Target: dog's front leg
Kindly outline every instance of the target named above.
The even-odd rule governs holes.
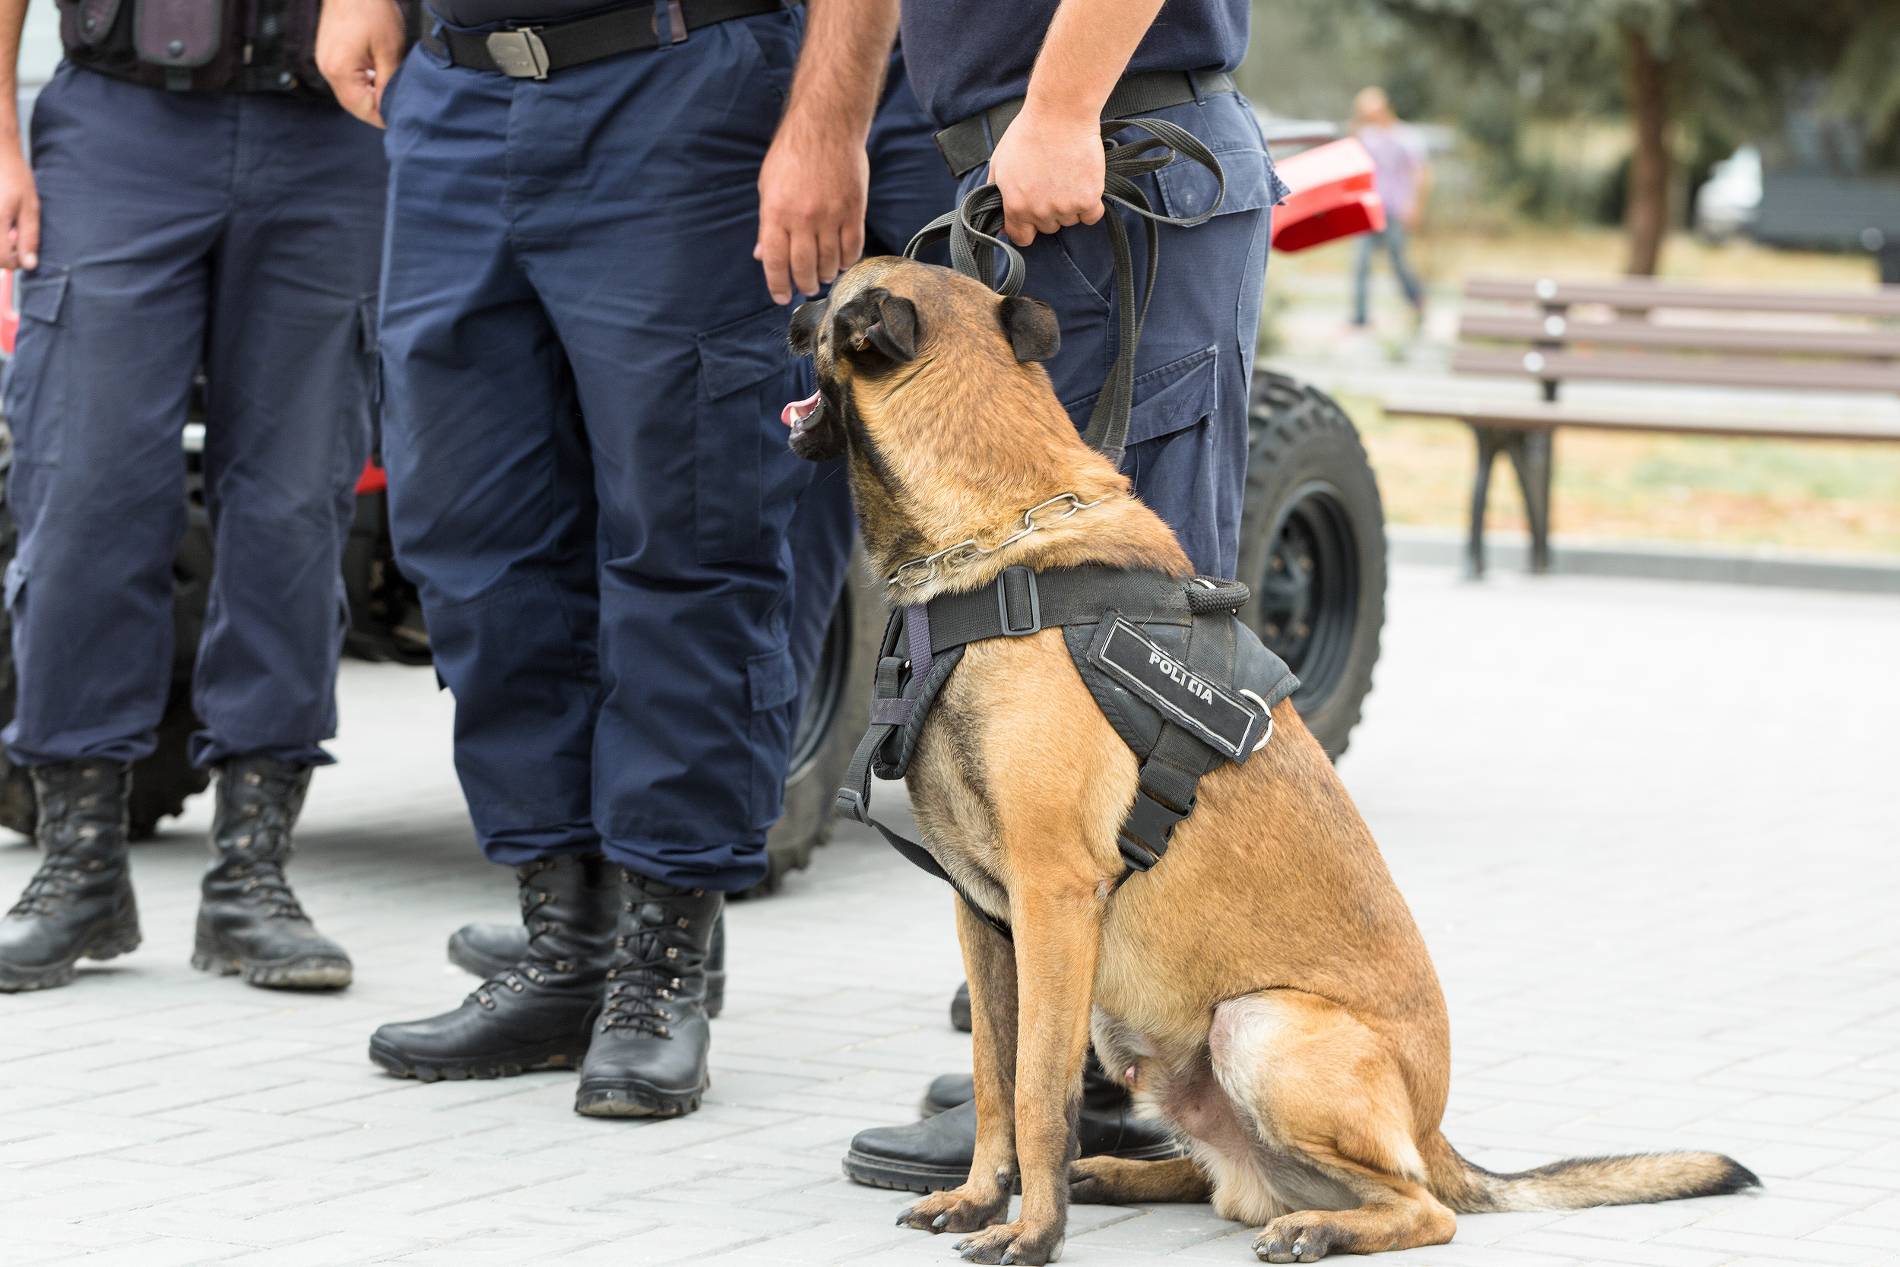
[[[1018,1220],[992,1227],[958,1243],[965,1258],[978,1263],[1046,1264],[1057,1260],[1063,1247],[1069,1192],[1068,1172],[1079,1107],[1081,1074],[1088,1041],[1090,1009],[1101,936],[1102,905],[1095,882],[1078,877],[1033,878],[1012,896],[1011,911],[1019,1001],[1015,1099],[1015,1144],[1024,1195]]]
[[[996,1225],[1007,1214],[1016,1172],[1014,1108],[1018,1010],[1016,968],[1010,943],[960,901],[956,901],[958,934],[970,988],[973,1037],[973,1068],[977,1125],[976,1145],[970,1175],[961,1187],[929,1195],[899,1215],[898,1224],[935,1232],[970,1232]]]

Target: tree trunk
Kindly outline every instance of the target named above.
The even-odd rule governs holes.
[[[1669,116],[1668,87],[1669,63],[1655,52],[1644,32],[1633,26],[1624,29],[1630,106],[1635,133],[1629,180],[1625,222],[1629,247],[1627,273],[1637,276],[1652,276],[1657,272],[1664,238],[1667,230],[1671,159],[1667,143]]]

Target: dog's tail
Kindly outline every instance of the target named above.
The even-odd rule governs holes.
[[[1725,1155],[1707,1152],[1675,1152],[1567,1159],[1517,1173],[1497,1174],[1472,1164],[1457,1153],[1440,1134],[1425,1151],[1429,1185],[1435,1196],[1457,1213],[1574,1209],[1606,1205],[1645,1203],[1732,1193],[1761,1184],[1755,1173]]]

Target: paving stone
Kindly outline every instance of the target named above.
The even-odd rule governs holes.
[[[1900,686],[1891,670],[1895,598],[1501,575],[1478,587],[1403,567],[1394,572],[1379,681],[1341,770],[1418,917],[1447,989],[1456,1037],[1446,1135],[1474,1161],[1504,1171],[1587,1153],[1694,1147],[1725,1150],[1763,1174],[1766,1190],[1730,1198],[1635,1207],[1462,1216],[1456,1241],[1393,1259],[1432,1267],[1747,1267],[1900,1263],[1900,970],[1891,929],[1900,894],[1891,848],[1900,790],[1889,769]],[[908,1120],[929,1076],[968,1065],[969,1040],[946,1026],[947,999],[961,972],[947,896],[863,830],[848,827],[773,899],[731,908],[729,1010],[714,1028],[714,1086],[701,1113],[677,1122],[601,1122],[572,1114],[573,1074],[424,1086],[386,1076],[365,1059],[372,1028],[452,1007],[474,983],[443,960],[445,936],[468,918],[513,919],[512,876],[476,856],[448,752],[453,709],[425,671],[351,663],[343,669],[341,763],[315,780],[293,878],[323,927],[353,951],[358,981],[339,996],[272,994],[193,972],[187,962],[210,809],[204,797],[133,859],[147,944],[63,990],[0,999],[0,1263],[470,1263],[957,1263],[954,1241],[892,1226],[911,1196],[846,1183],[838,1159],[856,1129]],[[1195,1205],[1074,1208],[1065,1263],[1093,1267],[1166,1261],[1250,1264],[1255,1233]],[[0,896],[15,890],[35,864],[29,848],[0,843]],[[1791,698],[1763,695],[1769,665],[1808,666]],[[901,815],[901,788],[879,793]]]

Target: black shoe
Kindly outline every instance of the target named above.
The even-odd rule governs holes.
[[[621,914],[602,1008],[582,1070],[575,1105],[577,1114],[608,1117],[677,1116],[696,1110],[709,1083],[707,1068],[709,1026],[705,1009],[706,965],[724,894],[698,889],[678,889],[623,870]]]
[[[290,887],[283,871],[292,854],[291,836],[310,782],[311,769],[258,755],[228,759],[220,768],[211,843],[215,861],[203,878],[192,962],[194,968],[221,975],[241,975],[249,985],[283,989],[339,989],[349,985],[354,975],[350,958],[340,946],[317,931]]]
[[[923,1117],[931,1117],[972,1101],[975,1095],[972,1076],[965,1074],[945,1074],[937,1077],[930,1083],[920,1104],[920,1111]]]
[[[967,1180],[975,1149],[976,1117],[974,1102],[967,1102],[906,1126],[875,1128],[858,1133],[843,1160],[844,1173],[853,1181],[870,1186],[922,1193],[956,1187]],[[1109,1156],[1137,1160],[1163,1160],[1181,1155],[1181,1147],[1165,1126],[1135,1117],[1126,1090],[1091,1069],[1084,1079],[1084,1096],[1078,1123],[1080,1156]],[[931,1088],[948,1090],[947,1079],[939,1079]]]
[[[497,975],[524,957],[528,933],[522,925],[478,922],[464,925],[450,936],[446,954],[451,963],[474,975],[488,977]],[[715,923],[712,944],[707,958],[705,1011],[709,1018],[717,1018],[723,1010],[726,976],[724,911]]]
[[[59,987],[72,981],[78,959],[108,960],[138,947],[140,934],[127,857],[129,778],[127,767],[109,761],[82,761],[34,767],[30,773],[38,801],[37,841],[45,859],[0,925],[0,991],[11,992]]]
[[[950,1004],[950,1020],[953,1028],[966,1034],[973,1031],[969,986],[967,981],[960,985]]]
[[[426,1020],[384,1025],[370,1038],[370,1059],[391,1073],[423,1080],[509,1077],[535,1070],[578,1067],[587,1051],[619,908],[618,872],[598,857],[560,856],[532,862],[516,869],[526,937],[521,958],[490,977],[452,1011]]]

